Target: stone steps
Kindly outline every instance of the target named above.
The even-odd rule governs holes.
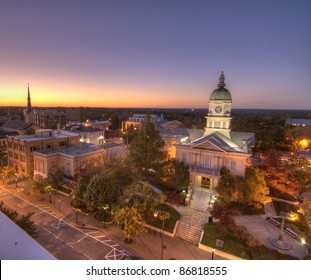
[[[179,221],[176,232],[176,236],[180,237],[180,238],[195,244],[197,244],[199,243],[202,231],[202,229],[194,227],[193,227],[190,225]]]

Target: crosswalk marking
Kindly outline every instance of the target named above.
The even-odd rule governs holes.
[[[31,204],[27,202],[24,202],[17,205],[21,208],[23,208],[27,206]]]
[[[64,221],[60,219],[59,221],[58,219],[58,221],[51,224],[51,226],[57,229],[58,229],[66,225],[66,221],[65,223]]]

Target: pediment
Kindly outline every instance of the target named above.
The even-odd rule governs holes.
[[[215,144],[208,140],[204,140],[206,141],[203,141],[199,143],[195,143],[192,147],[192,149],[208,150],[211,151],[225,152],[225,150],[219,146]]]

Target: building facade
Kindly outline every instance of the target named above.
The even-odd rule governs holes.
[[[45,178],[57,171],[61,171],[64,175],[73,177],[83,171],[95,167],[102,165],[104,157],[104,150],[90,144],[83,143],[78,145],[64,148],[56,150],[52,150],[38,151],[33,152],[34,170],[34,175],[40,175]]]
[[[232,97],[228,89],[225,88],[225,79],[223,71],[219,78],[218,88],[214,90],[210,96],[209,105],[209,111],[206,117],[206,127],[202,130],[188,130],[188,134],[183,132],[183,137],[174,145],[176,149],[176,158],[188,164],[190,168],[190,175],[191,183],[190,187],[195,188],[203,188],[212,189],[216,187],[221,176],[220,173],[222,167],[228,168],[233,175],[244,176],[247,162],[252,153],[252,148],[255,144],[255,134],[246,132],[234,132],[230,130]]]
[[[33,152],[38,151],[49,151],[61,149],[66,147],[70,147],[76,145],[80,142],[80,137],[78,134],[66,131],[60,130],[55,130],[47,129],[43,130],[36,130],[34,135],[7,136],[8,164],[16,169],[19,174],[34,176],[34,169]]]
[[[142,125],[142,124],[145,120],[147,115],[145,114],[133,114],[133,116],[131,117],[126,121],[122,123],[122,131],[125,132],[126,132],[129,127],[133,127],[139,129]],[[149,116],[152,122],[154,122],[157,126],[163,123],[164,121],[164,117],[162,114],[161,116],[154,114],[150,114]]]

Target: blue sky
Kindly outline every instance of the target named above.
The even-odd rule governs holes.
[[[227,86],[233,97],[233,108],[310,109],[311,99],[310,89],[311,65],[311,1],[303,0],[270,0],[254,1],[238,0],[146,1],[94,1],[69,0],[57,1],[30,1],[0,0],[0,105],[26,105],[27,81],[31,86],[32,105],[41,106],[153,107],[180,107],[203,108],[207,107],[210,93],[217,87],[220,71],[224,71]]]

